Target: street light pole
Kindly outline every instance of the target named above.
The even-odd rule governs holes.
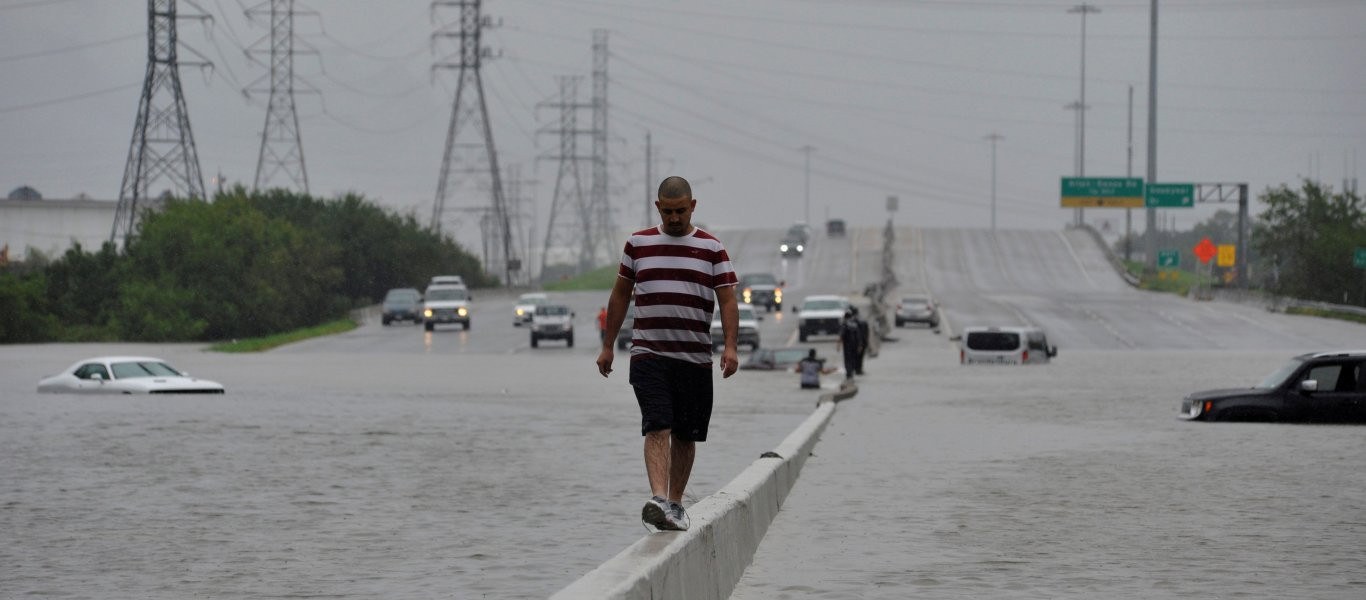
[[[1067,9],[1068,14],[1081,14],[1081,49],[1080,72],[1080,98],[1077,108],[1079,112],[1079,140],[1078,177],[1085,177],[1085,113],[1087,109],[1086,100],[1086,18],[1088,14],[1101,12],[1099,8],[1090,4],[1084,3]],[[1079,226],[1084,223],[1084,208],[1078,208],[1076,214]]]
[[[1132,178],[1133,148],[1133,96],[1134,88],[1132,84],[1128,88],[1128,125],[1127,156],[1126,177]],[[1125,261],[1131,260],[1132,244],[1132,208],[1126,208],[1125,247]]]
[[[1150,48],[1149,57],[1150,61],[1148,95],[1148,122],[1146,183],[1150,185],[1156,182],[1157,134],[1156,130],[1157,118],[1157,43],[1158,17],[1158,0],[1151,0],[1150,29]],[[1145,262],[1149,271],[1156,270],[1156,209],[1149,207],[1146,211],[1146,253]]]
[[[993,132],[992,134],[987,135],[984,139],[991,142],[992,151],[991,190],[991,230],[994,236],[997,227],[996,206],[996,191],[997,187],[996,182],[996,142],[1006,139],[997,133]]]
[[[815,150],[814,146],[806,145],[799,149],[805,153],[805,213],[804,222],[807,226],[811,226],[810,213],[810,158],[811,152]]]

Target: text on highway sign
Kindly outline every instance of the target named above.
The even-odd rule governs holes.
[[[1144,206],[1144,186],[1142,178],[1098,177],[1085,178],[1063,177],[1061,181],[1061,206],[1068,208],[1106,207],[1127,208],[1139,208]]]
[[[1153,208],[1190,208],[1194,206],[1195,184],[1150,183],[1145,186],[1145,199],[1146,207]]]
[[[1180,265],[1180,252],[1177,250],[1159,250],[1157,256],[1157,266],[1160,268],[1178,268]]]

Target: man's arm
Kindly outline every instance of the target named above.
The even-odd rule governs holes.
[[[729,285],[715,289],[722,322],[724,337],[724,345],[722,353],[721,364],[723,378],[727,378],[735,373],[738,368],[738,353],[737,349],[738,331],[738,307],[735,292],[737,286]]]
[[[623,277],[618,277],[611,292],[607,307],[607,313],[601,351],[597,361],[599,371],[605,378],[610,374],[614,355],[613,347],[623,322],[634,286],[634,282]]]

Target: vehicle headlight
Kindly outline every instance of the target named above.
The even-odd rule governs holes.
[[[516,308],[515,311],[516,315],[520,317],[524,315],[524,310],[520,308]]]
[[[780,289],[775,289],[774,291],[774,295],[775,301],[781,302],[782,294],[782,290]]]
[[[745,288],[742,293],[743,297],[743,301],[746,303],[751,303],[751,291],[749,288]]]
[[[433,313],[432,309],[428,308],[424,308],[423,313],[425,317],[430,317],[434,314]]]
[[[464,307],[459,307],[457,310],[457,314],[462,317],[467,315],[468,313],[467,309]]]
[[[788,251],[789,247],[786,243],[780,245],[780,251],[784,252]]]
[[[796,250],[799,252],[805,251],[803,245],[799,244],[796,246]]]

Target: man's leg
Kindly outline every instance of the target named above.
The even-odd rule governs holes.
[[[695,442],[682,440],[677,437],[672,437],[672,441],[668,471],[669,475],[668,500],[681,504],[685,488],[688,482],[695,455]]]
[[[667,429],[648,432],[644,437],[644,454],[647,476],[653,496],[667,497],[671,477],[670,470],[671,454],[670,445],[671,431]]]

